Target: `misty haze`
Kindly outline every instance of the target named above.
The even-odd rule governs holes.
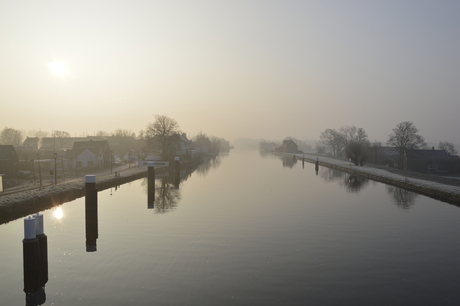
[[[0,4],[0,238],[3,246],[0,251],[0,305],[245,305],[457,305],[460,298],[457,277],[460,273],[460,159],[459,155],[460,71],[460,3],[432,1],[378,2],[354,1],[126,1],[52,2],[5,2]]]

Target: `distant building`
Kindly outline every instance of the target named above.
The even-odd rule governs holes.
[[[190,157],[192,156],[192,152],[195,150],[193,146],[193,142],[187,138],[186,133],[182,133],[180,136],[179,148],[176,152],[176,156],[185,156]]]
[[[298,147],[296,143],[291,139],[286,139],[288,140],[283,140],[283,144],[275,150],[278,152],[289,153],[303,153],[302,151],[298,150]]]
[[[444,150],[433,150],[405,150],[405,158],[407,166],[407,170],[419,172],[438,174],[446,174],[450,172],[450,157],[448,153]]]
[[[5,174],[5,178],[8,178],[15,177],[17,173],[18,169],[19,161],[19,157],[13,145],[0,145],[0,174]]]
[[[431,150],[411,149],[405,150],[401,159],[400,156],[400,149],[393,147],[377,147],[371,149],[370,156],[370,161],[375,164],[383,165],[391,167],[400,168],[400,163],[402,162],[402,168],[406,170],[425,173],[440,174],[456,174],[460,173],[460,158],[457,156],[452,156],[444,150],[435,150],[433,147]]]
[[[110,167],[110,152],[109,145],[107,140],[103,140],[95,141],[92,140],[88,141],[79,141],[74,143],[72,150],[66,151],[66,159],[73,159],[73,167],[82,168],[94,168],[98,169],[108,167]]]

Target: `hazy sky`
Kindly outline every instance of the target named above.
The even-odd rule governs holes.
[[[175,118],[183,131],[192,136],[202,132],[232,140],[238,137],[280,139],[290,136],[302,139],[317,139],[324,129],[352,125],[364,128],[371,139],[386,142],[388,135],[398,122],[413,121],[427,141],[436,142],[446,140],[460,144],[460,1],[409,1],[403,0],[389,1],[250,1],[14,1],[0,0],[0,128],[7,127],[23,130],[64,130],[74,135],[102,130],[111,132],[118,128],[127,129],[137,133],[159,114]]]

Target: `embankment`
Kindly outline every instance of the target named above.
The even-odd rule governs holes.
[[[458,206],[460,206],[460,187],[442,184],[427,180],[414,178],[398,174],[392,173],[384,169],[379,169],[366,166],[356,166],[346,161],[323,157],[319,157],[319,165],[355,175],[367,178],[390,185],[408,190],[445,202]],[[317,158],[315,155],[305,154],[305,162],[315,163]],[[298,160],[302,160],[303,154],[297,155],[285,153],[284,156],[292,157]]]
[[[52,185],[39,189],[34,189],[0,197],[0,224],[7,223],[13,220],[48,209],[61,204],[85,196],[85,187],[84,178],[79,179],[56,185]],[[119,172],[117,177],[113,174],[96,177],[96,186],[99,191],[121,185],[147,176],[147,167],[141,167]],[[156,174],[162,174],[169,171],[169,167],[155,168]]]

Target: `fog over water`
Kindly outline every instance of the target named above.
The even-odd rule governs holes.
[[[413,121],[428,142],[448,141],[460,144],[458,132],[460,62],[459,55],[460,3],[455,1],[202,1],[80,1],[76,2],[60,1],[2,1],[0,8],[0,129],[5,126],[21,130],[62,130],[78,136],[85,133],[90,135],[99,130],[110,132],[120,128],[139,133],[158,113],[176,119],[183,131],[194,136],[201,131],[231,140],[241,137],[275,139],[291,136],[300,139],[317,139],[324,129],[352,125],[364,128],[370,139],[385,142],[396,124],[403,121]]]

